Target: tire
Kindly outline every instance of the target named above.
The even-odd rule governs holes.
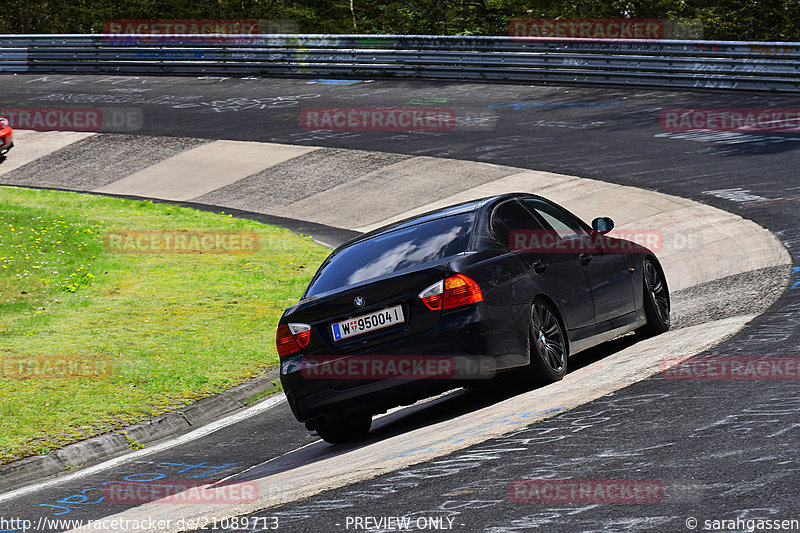
[[[636,332],[645,337],[651,337],[668,331],[670,327],[670,303],[668,287],[661,268],[658,262],[648,257],[643,264],[643,304],[647,322]]]
[[[372,418],[369,413],[358,413],[345,416],[347,417],[330,418],[325,425],[316,429],[319,436],[328,443],[337,444],[357,439],[368,434],[371,426]]]
[[[524,371],[529,382],[542,385],[561,380],[565,375],[567,370],[568,350],[564,329],[557,313],[549,303],[543,299],[536,299],[531,307],[531,317],[529,329],[530,362]]]

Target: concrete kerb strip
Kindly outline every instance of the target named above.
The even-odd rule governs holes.
[[[208,397],[171,412],[134,425],[71,444],[45,455],[34,456],[0,466],[0,493],[79,467],[89,466],[119,455],[131,452],[135,445],[148,446],[186,433],[198,427],[209,423],[244,407],[259,397],[278,390],[278,370],[274,369],[261,376],[234,387],[223,393]]]
[[[457,190],[494,182],[520,169],[487,163],[418,156],[392,164],[280,208],[270,210],[271,214],[293,217],[328,225],[351,229],[379,221],[393,215],[399,215],[402,219],[415,213],[418,206],[442,195],[442,191]],[[353,151],[354,157],[362,157],[366,152]]]
[[[240,180],[274,165],[318,149],[314,147],[279,145],[268,143],[237,141],[216,141],[210,144],[198,147],[162,161],[106,186],[96,189],[95,192],[128,195],[139,195],[155,198],[173,200],[188,200],[208,193]]]

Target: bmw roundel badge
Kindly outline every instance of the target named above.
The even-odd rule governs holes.
[[[365,301],[363,297],[359,296],[358,296],[354,299],[354,303],[358,308],[362,307],[365,305]]]

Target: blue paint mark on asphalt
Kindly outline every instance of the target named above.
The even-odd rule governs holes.
[[[85,488],[78,493],[54,502],[56,504],[37,504],[41,507],[49,507],[61,512],[54,512],[53,517],[66,514],[82,506],[100,503],[104,500],[105,496],[100,497],[93,501],[83,494],[93,491],[104,491],[105,485],[126,482],[133,484],[146,483],[166,478],[166,474],[162,472],[143,472],[125,476],[122,481],[107,481],[100,483],[100,487]],[[178,474],[197,469],[202,470],[190,478],[194,479],[205,477],[219,470],[235,465],[237,463],[228,463],[215,466],[205,462],[193,464],[162,462],[157,466],[176,467],[184,467],[176,471]],[[14,529],[0,529],[0,533],[7,531],[15,531],[20,528]]]
[[[362,80],[351,80],[329,79],[313,79],[308,82],[308,84],[312,84],[317,83],[321,84],[326,85],[347,86],[357,84],[362,82]]]
[[[800,267],[794,267],[793,270],[794,275],[796,280],[790,287],[790,289],[800,289]]]

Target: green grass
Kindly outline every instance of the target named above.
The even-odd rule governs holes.
[[[282,310],[295,302],[328,250],[288,231],[254,222],[167,205],[61,192],[0,187],[0,446],[0,464],[31,455],[40,454],[84,438],[129,425],[224,390],[277,365],[274,332]],[[193,253],[113,253],[104,246],[106,232],[151,231],[252,231],[258,235],[258,251],[247,254]],[[57,361],[70,361],[77,374],[69,375]]]

